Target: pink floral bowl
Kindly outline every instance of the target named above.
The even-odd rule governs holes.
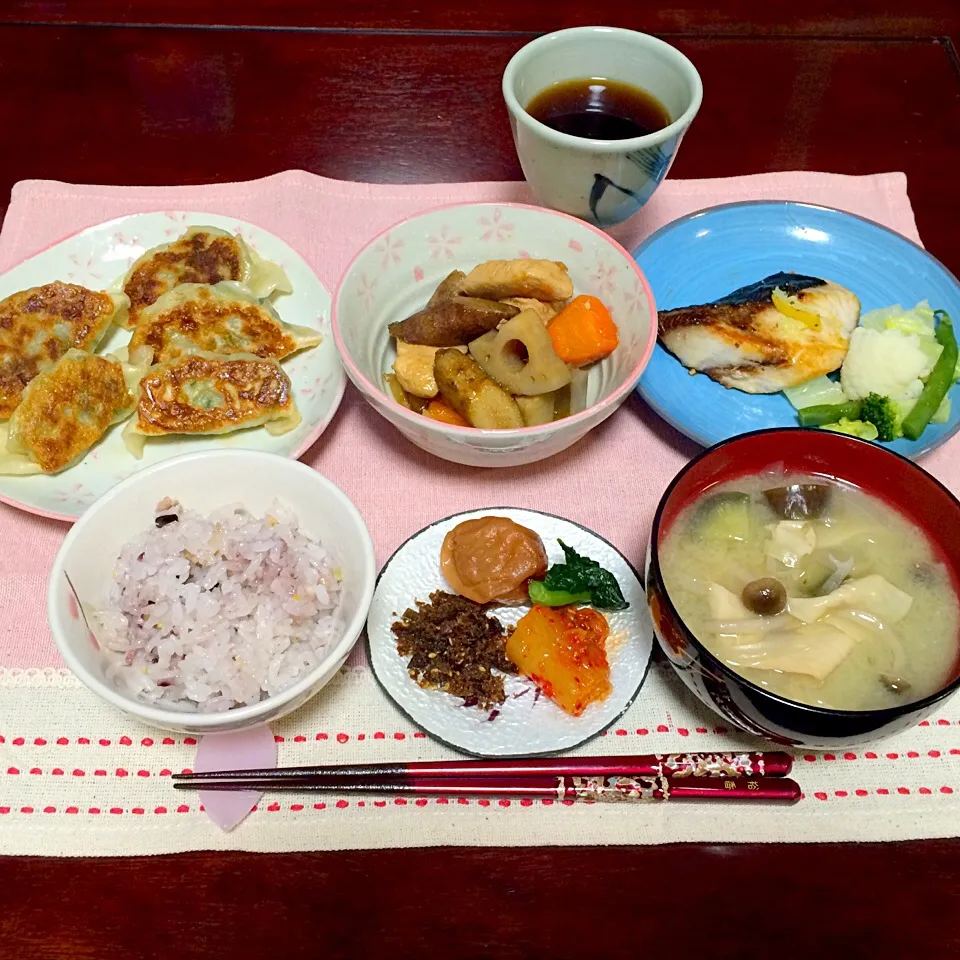
[[[340,281],[333,308],[332,330],[346,373],[368,402],[414,444],[437,456],[457,463],[486,467],[517,466],[545,459],[571,446],[617,409],[635,386],[651,356],[656,340],[656,311],[649,283],[629,253],[602,231],[568,215],[542,208],[515,204],[477,203],[441,207],[402,221],[373,239],[352,261]],[[576,293],[596,296],[607,306],[619,328],[620,344],[611,356],[590,368],[586,410],[543,426],[504,430],[482,430],[439,423],[402,407],[387,394],[383,375],[391,370],[396,352],[387,325],[421,310],[440,281],[454,269],[468,270],[486,260],[519,258],[561,260],[568,268]]]

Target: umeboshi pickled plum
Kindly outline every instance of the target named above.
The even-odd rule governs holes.
[[[522,602],[527,599],[527,584],[530,579],[543,576],[547,568],[547,555],[540,537],[533,531],[506,518],[491,516],[461,522],[447,533],[442,544],[440,560],[443,575],[455,592],[477,603],[499,602],[503,603]]]

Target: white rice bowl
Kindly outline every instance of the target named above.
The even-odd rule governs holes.
[[[105,674],[117,687],[143,701],[176,709],[214,712],[252,704],[288,688],[319,665],[344,628],[338,612],[341,588],[334,562],[323,545],[300,532],[296,517],[278,501],[265,516],[256,517],[238,503],[216,510],[205,516],[168,499],[157,506],[157,524],[123,546],[105,605],[94,612],[98,638],[110,662]]]
[[[130,716],[158,728],[196,735],[234,731],[273,721],[302,706],[337,675],[364,628],[376,578],[376,561],[371,537],[361,514],[339,487],[305,463],[243,448],[220,448],[164,460],[141,469],[102,494],[67,533],[51,567],[47,585],[47,617],[53,639],[67,667],[100,699]],[[231,524],[248,525],[271,514],[312,546],[285,547],[299,564],[306,556],[308,571],[302,582],[325,587],[326,596],[314,589],[315,614],[299,604],[305,593],[259,596],[255,550],[242,547],[226,579],[239,589],[207,590],[217,609],[176,575],[177,556],[164,558],[162,543],[176,536],[167,551],[203,534],[189,532],[193,519],[183,512],[176,533],[155,527],[155,507],[167,498],[177,501],[204,525],[227,513],[230,537],[251,547],[279,535],[274,527],[237,533]],[[184,633],[160,627],[161,638],[145,636],[111,618],[127,604],[137,629],[140,616],[156,606],[163,579],[163,600],[180,625],[192,625],[189,647],[175,654]],[[263,647],[245,657],[228,646],[241,644],[259,626]],[[161,645],[168,669],[175,664],[177,676],[161,675]],[[256,611],[239,616],[241,600],[249,606],[256,597]],[[144,594],[151,577],[155,577],[157,598]],[[254,521],[233,513],[239,503]],[[125,663],[132,650],[139,669]],[[201,623],[207,632],[199,642],[195,635]]]

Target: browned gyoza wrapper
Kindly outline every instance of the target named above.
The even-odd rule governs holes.
[[[285,323],[267,304],[260,302],[240,285],[229,281],[213,285],[181,284],[141,311],[140,318],[130,340],[130,351],[149,346],[155,363],[164,362],[191,352],[203,351],[227,355],[247,353],[263,358],[283,359],[300,350],[319,344],[322,340],[319,330]]]
[[[110,426],[130,415],[135,404],[131,388],[142,370],[108,356],[99,356],[71,348],[53,368],[38,375],[25,389],[22,400],[7,425],[5,441],[0,447],[0,474],[28,475],[34,473],[56,473],[77,461],[99,440]]]
[[[271,434],[278,435],[294,429],[300,421],[289,378],[276,360],[260,358],[250,354],[226,356],[203,352],[184,356],[151,367],[140,381],[136,412],[124,430],[124,439],[129,449],[138,457],[142,454],[144,438],[179,434],[196,435],[221,435],[241,429],[265,425]]]
[[[241,282],[257,298],[267,297],[275,291],[290,292],[291,286],[282,268],[261,258],[243,239],[218,228],[206,226],[190,227],[178,240],[149,249],[133,264],[124,279],[124,291],[130,299],[130,312],[125,326],[132,328],[139,322],[142,311],[176,286],[185,283],[214,284],[228,280]]]
[[[78,285],[57,281],[15,293],[0,302],[0,420],[9,418],[19,404],[24,388],[40,373],[52,368],[71,347],[93,352],[112,322],[118,321],[126,312],[128,303],[125,296],[90,290]]]

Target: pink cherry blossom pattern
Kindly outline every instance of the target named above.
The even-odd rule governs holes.
[[[646,292],[640,280],[636,279],[633,291],[624,294],[624,300],[627,307],[628,314],[632,316],[644,311],[648,305],[648,300]]]
[[[601,298],[610,296],[615,288],[615,279],[617,271],[616,267],[612,265],[608,265],[599,257],[594,271],[591,275],[591,279],[595,282],[597,293]]]
[[[139,237],[134,234],[128,234],[122,231],[116,231],[111,238],[112,255],[115,259],[123,261],[130,265],[139,257],[143,250]]]
[[[574,239],[571,239],[568,244],[570,249],[579,253],[583,251],[582,244],[578,241]]]
[[[175,237],[182,234],[186,225],[186,214],[182,212],[168,211],[163,211],[163,215],[175,225],[164,230],[164,236],[169,237]]]
[[[84,504],[90,500],[89,496],[86,492],[82,483],[77,483],[60,490],[53,495],[53,500],[60,503],[69,503]]]
[[[419,283],[419,282],[423,281],[425,275],[422,267],[418,265],[414,269],[413,274],[415,281]]]
[[[401,251],[405,242],[401,239],[395,239],[389,234],[385,235],[374,248],[374,251],[382,256],[382,265],[383,269],[387,269],[393,264],[399,264],[402,259],[402,255]]]
[[[451,236],[448,226],[444,225],[440,230],[438,234],[426,237],[430,246],[432,259],[445,259],[449,260],[454,258],[456,251],[456,247],[462,243],[462,237],[455,236]]]
[[[484,216],[479,219],[478,223],[483,229],[479,240],[488,242],[493,241],[503,242],[510,239],[515,225],[503,219],[503,212],[502,208],[497,208],[491,217]]]
[[[525,249],[520,249],[517,253],[517,257],[525,259],[532,259],[530,253]]]
[[[358,293],[364,304],[365,308],[369,309],[372,305],[375,298],[375,292],[378,278],[374,277],[372,280],[367,277],[366,273],[362,273],[358,287]]]
[[[98,280],[102,279],[102,274],[93,268],[99,265],[92,254],[84,261],[75,253],[68,255],[68,260],[74,264],[78,269],[81,276]],[[74,272],[72,276],[78,276]]]

